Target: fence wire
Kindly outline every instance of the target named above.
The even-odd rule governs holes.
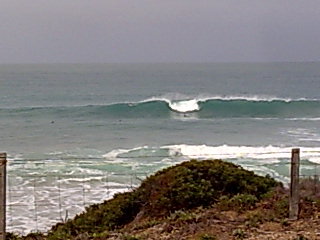
[[[116,175],[118,180],[123,180],[118,182],[110,180],[114,178],[115,174],[111,173],[107,173],[103,175],[77,175],[77,177],[68,175],[32,176],[19,176],[28,180],[21,185],[14,184],[15,180],[13,176],[7,175],[7,231],[12,232],[16,232],[20,234],[25,234],[29,232],[47,231],[50,227],[58,222],[64,222],[80,213],[88,206],[96,203],[100,203],[107,199],[110,199],[115,193],[127,191],[131,190],[138,186],[141,181],[148,174],[142,173],[129,174],[117,173]],[[68,181],[72,176],[73,180]],[[95,178],[90,180],[90,176]]]
[[[50,167],[62,167],[59,163],[72,162],[81,166],[105,166],[108,162],[98,160],[106,160],[105,158],[87,157],[76,157],[54,158],[45,159],[35,158],[16,160],[16,164],[23,162],[19,167],[19,173],[14,173],[10,168],[10,162],[8,166],[7,185],[7,231],[23,234],[30,232],[47,231],[50,227],[59,222],[65,222],[83,211],[88,206],[111,198],[115,193],[131,190],[138,186],[151,172],[137,171],[131,168],[126,171],[108,171],[103,169],[96,174],[91,174],[64,169],[64,174],[48,171],[44,173],[30,173],[25,164],[32,163],[36,166],[51,163]],[[300,179],[311,179],[307,184],[314,184],[311,188],[314,194],[319,194],[320,164],[304,160],[300,162]],[[275,164],[277,167],[284,168],[288,175],[290,167],[290,151],[274,152],[277,154],[287,154],[288,158],[283,158]],[[156,156],[137,156],[123,157],[123,159],[141,159],[168,158],[168,155],[158,155]],[[263,161],[258,166],[269,167],[270,163]],[[184,156],[178,155],[174,157],[186,157],[181,160],[193,158]],[[261,156],[272,153],[261,152]],[[213,158],[211,153],[207,158]],[[206,158],[206,154],[202,154],[203,158]],[[168,165],[175,163],[171,161]],[[259,155],[255,151],[254,155]],[[237,159],[236,155],[233,159]],[[25,167],[27,171],[23,171]]]

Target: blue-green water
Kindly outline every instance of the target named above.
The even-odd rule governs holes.
[[[48,176],[60,174],[69,177],[58,183],[66,187],[61,194],[74,203],[79,194],[70,189],[78,182],[103,186],[97,179],[108,174],[114,184],[126,185],[130,179],[123,176],[133,174],[147,175],[161,168],[192,158],[220,158],[237,163],[260,174],[267,174],[287,182],[289,153],[292,147],[301,147],[301,158],[306,163],[320,163],[320,63],[219,63],[214,64],[103,64],[73,65],[69,64],[43,65],[0,65],[0,150],[9,153],[9,163],[8,168],[10,189],[19,190],[27,199],[33,196],[29,189],[36,184],[49,188],[38,195],[41,200],[52,199],[50,185],[57,186],[57,180],[48,180]],[[34,224],[27,224],[32,207],[23,210],[16,208],[24,198],[20,196],[18,201],[11,194],[12,202],[9,214],[16,216],[15,211],[20,213],[19,222],[12,218],[9,227],[14,230],[30,230],[36,228]],[[100,201],[110,195],[100,194],[88,194],[88,203]],[[46,215],[52,219],[52,209],[47,208],[38,217],[47,223]],[[314,167],[305,167],[306,172],[314,173]],[[42,229],[40,221],[36,227]],[[81,207],[72,210],[80,211]]]

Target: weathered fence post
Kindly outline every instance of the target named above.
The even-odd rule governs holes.
[[[7,159],[6,153],[0,153],[0,240],[5,240],[6,238],[6,167]]]
[[[299,205],[299,176],[300,154],[300,150],[301,149],[297,148],[296,149],[292,149],[291,162],[291,178],[290,187],[289,208],[289,219],[292,220],[296,220],[298,219]]]

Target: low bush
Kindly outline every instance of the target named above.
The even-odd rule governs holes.
[[[208,206],[218,201],[221,196],[231,197],[238,194],[246,194],[242,196],[252,195],[253,198],[260,199],[262,195],[269,191],[273,187],[279,184],[275,180],[268,177],[257,176],[253,172],[245,170],[239,166],[218,160],[210,160],[202,161],[192,160],[164,170],[159,172],[145,180],[138,190],[147,209],[149,214],[156,215],[164,215],[170,212],[181,209],[189,209],[200,206]]]
[[[234,196],[230,198],[229,198],[226,196],[222,196],[219,201],[218,205],[219,209],[224,210],[232,210],[240,212],[242,212],[250,209],[253,208],[258,201],[257,197],[253,196],[255,195],[247,194],[238,194]]]
[[[48,239],[67,239],[85,232],[89,234],[97,233],[118,228],[132,221],[138,213],[140,217],[146,216],[151,217],[165,217],[178,210],[186,210],[201,206],[205,207],[217,202],[223,196],[232,199],[233,204],[238,204],[240,208],[244,208],[253,204],[272,188],[279,184],[279,183],[269,177],[258,176],[253,173],[231,163],[224,162],[219,160],[208,160],[202,161],[192,160],[160,171],[144,180],[140,187],[130,192],[115,195],[113,199],[86,208],[86,211],[76,216],[74,219],[62,224],[56,224],[49,233]]]

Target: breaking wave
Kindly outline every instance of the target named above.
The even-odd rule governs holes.
[[[126,103],[117,103],[106,105],[71,106],[43,107],[30,107],[6,109],[0,109],[0,113],[4,113],[14,115],[32,116],[49,114],[59,117],[81,117],[85,116],[111,118],[170,118],[172,114],[181,115],[187,115],[191,113],[196,113],[198,118],[273,118],[312,119],[320,119],[320,100],[312,99],[283,99],[279,98],[239,97],[230,97],[221,97],[201,98],[183,99],[175,100],[167,98],[155,98],[155,97],[138,102]]]

